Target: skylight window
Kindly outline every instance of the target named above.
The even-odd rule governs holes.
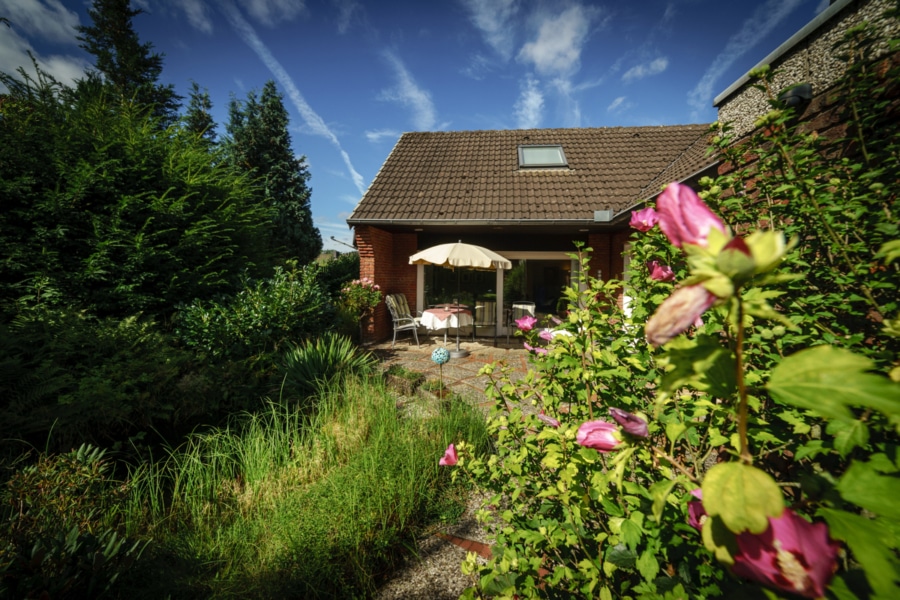
[[[561,145],[522,145],[518,147],[519,168],[554,167],[568,167],[567,162]]]

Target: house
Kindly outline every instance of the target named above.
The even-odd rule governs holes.
[[[631,231],[628,225],[632,208],[655,196],[670,181],[692,180],[715,171],[713,161],[707,155],[709,125],[672,126],[403,133],[348,222],[355,230],[355,242],[360,254],[360,272],[380,284],[385,293],[403,292],[418,311],[431,303],[453,299],[458,286],[473,300],[490,297],[499,303],[522,299],[534,301],[541,312],[556,312],[561,292],[579,265],[569,257],[578,241],[593,249],[590,266],[591,274],[620,278],[624,269],[622,254]],[[485,246],[513,261],[513,271],[452,273],[438,267],[409,265],[409,256],[429,246],[457,241]],[[384,307],[378,307],[368,333],[373,339],[383,339],[390,331],[390,319]]]
[[[702,176],[728,172],[734,166],[716,163],[708,154],[709,124],[671,126],[440,132],[415,132],[403,134],[347,222],[355,231],[355,244],[359,251],[361,274],[378,282],[386,293],[403,292],[417,310],[455,296],[457,277],[465,278],[460,288],[471,293],[473,299],[492,297],[502,303],[518,299],[533,300],[543,312],[554,312],[560,289],[569,282],[578,265],[568,257],[577,241],[593,249],[590,262],[591,274],[609,278],[622,277],[631,210],[652,200],[671,180],[692,184]],[[849,28],[867,20],[889,36],[900,37],[897,21],[880,17],[893,3],[889,0],[837,0],[760,62],[778,70],[774,91],[796,107],[804,128],[825,135],[843,135],[840,98],[830,92],[845,68],[832,47]],[[459,240],[488,247],[510,259],[516,267],[510,272],[452,274],[438,268],[408,265],[409,256],[426,247]],[[714,101],[721,121],[731,123],[738,137],[752,133],[756,119],[770,109],[766,97],[744,76],[724,90]],[[384,306],[379,306],[367,332],[372,340],[389,336],[390,319]],[[896,61],[899,55],[886,44],[875,49],[875,54]]]

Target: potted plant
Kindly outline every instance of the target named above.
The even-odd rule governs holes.
[[[368,327],[375,308],[382,299],[382,293],[379,285],[367,277],[362,277],[347,284],[341,291],[342,310],[356,320],[359,325],[359,339],[361,344],[364,340],[364,334]]]

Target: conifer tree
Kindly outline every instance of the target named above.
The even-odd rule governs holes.
[[[132,24],[133,17],[143,14],[144,10],[131,8],[130,0],[94,0],[88,12],[93,24],[78,27],[80,46],[96,57],[95,69],[103,75],[104,81],[113,87],[122,98],[151,108],[151,114],[161,118],[164,126],[174,121],[180,98],[175,92],[173,85],[162,85],[158,83],[163,68],[163,56],[152,51],[153,45],[149,42],[141,44]]]
[[[212,105],[207,89],[201,90],[199,86],[196,82],[192,82],[189,97],[189,101],[184,120],[185,127],[190,131],[206,141],[210,146],[216,143],[216,124],[211,115]]]
[[[272,243],[284,253],[284,257],[296,259],[303,263],[313,261],[321,251],[322,243],[320,233],[313,223],[310,204],[311,191],[307,184],[310,177],[304,156],[298,157],[294,154],[288,129],[289,117],[274,81],[269,80],[265,85],[260,96],[251,91],[244,103],[233,99],[229,106],[229,122],[226,128],[230,136],[229,154],[234,164],[252,173],[257,179],[261,199],[276,209],[275,232]]]

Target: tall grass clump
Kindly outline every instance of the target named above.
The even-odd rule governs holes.
[[[154,561],[144,561],[144,571],[134,574],[134,581],[146,597],[163,593],[171,596],[265,598],[272,597],[339,598],[372,596],[381,575],[390,569],[394,557],[431,516],[443,497],[454,494],[448,473],[439,469],[436,458],[447,444],[461,438],[485,440],[483,418],[464,402],[429,420],[399,418],[393,396],[378,382],[350,376],[323,389],[318,399],[319,410],[312,417],[292,403],[271,403],[268,412],[246,416],[231,426],[196,435],[155,468],[143,467],[134,474],[128,512],[133,530],[141,529],[154,535]],[[162,578],[152,574],[162,568],[168,569]],[[148,580],[165,589],[148,587]]]
[[[284,354],[285,380],[285,393],[305,397],[316,392],[329,382],[338,384],[341,379],[350,375],[371,373],[378,360],[369,352],[362,350],[347,337],[331,332],[327,332],[313,340],[307,340],[299,344],[292,345]]]

